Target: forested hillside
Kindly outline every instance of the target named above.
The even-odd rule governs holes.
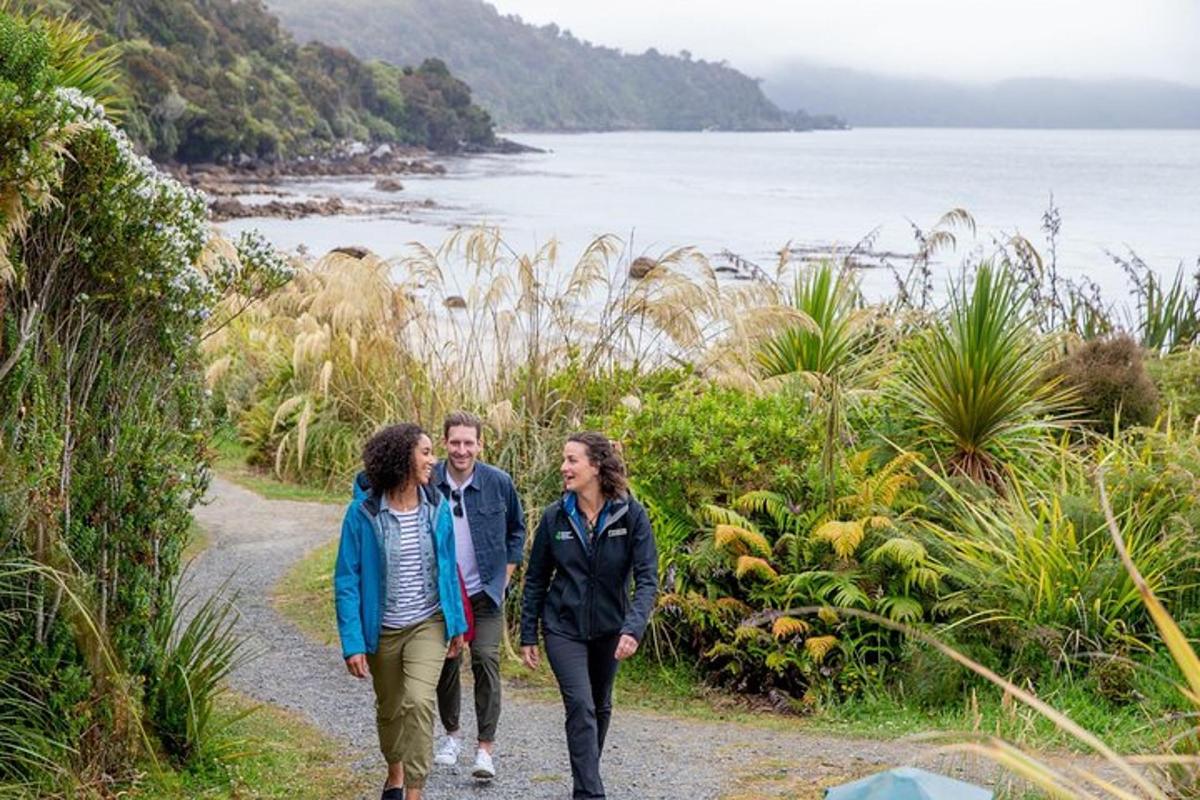
[[[301,41],[314,38],[348,48],[362,58],[377,58],[400,63],[415,63],[431,55],[441,58],[472,87],[478,100],[503,127],[529,130],[698,129],[767,130],[837,126],[835,119],[781,111],[761,91],[757,81],[723,64],[693,59],[687,52],[674,57],[651,50],[638,56],[591,44],[552,24],[538,27],[525,23],[517,16],[503,16],[483,0],[269,0],[272,8]]]
[[[488,114],[471,103],[470,87],[450,74],[440,60],[420,61],[416,69],[362,61],[343,49],[313,42],[300,47],[259,0],[41,0],[25,4],[42,13],[68,13],[99,30],[101,40],[118,51],[130,98],[124,123],[133,139],[157,160],[203,161],[246,156],[268,158],[302,155],[341,138],[399,142],[452,151],[465,143],[488,144],[494,135]]]

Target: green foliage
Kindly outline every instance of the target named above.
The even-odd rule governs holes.
[[[767,377],[808,374],[824,377],[834,377],[863,366],[862,351],[866,331],[864,314],[860,312],[862,299],[852,272],[844,269],[839,270],[830,262],[823,263],[803,270],[797,275],[790,299],[794,309],[802,315],[802,319],[762,345],[757,355],[760,366]]]
[[[1144,348],[1156,353],[1163,353],[1194,344],[1200,336],[1200,269],[1190,276],[1185,275],[1182,263],[1169,283],[1132,252],[1128,259],[1113,256],[1114,261],[1131,281],[1137,312],[1135,332]]]
[[[180,765],[205,759],[218,760],[221,753],[215,747],[213,712],[215,701],[224,688],[222,683],[231,671],[248,659],[245,642],[234,630],[236,596],[226,597],[220,591],[202,599],[191,597],[180,601],[173,586],[160,613],[153,622],[150,635],[160,659],[152,667],[147,694],[147,708],[160,741],[169,757]]]
[[[807,500],[807,487],[819,484],[812,456],[819,451],[819,429],[808,413],[809,403],[801,397],[780,393],[760,396],[694,381],[682,383],[670,394],[646,396],[637,410],[618,409],[611,428],[622,437],[628,468],[638,487],[644,490],[664,513],[686,514],[708,504],[726,505],[752,488],[765,487]]]
[[[130,96],[126,124],[132,138],[157,160],[210,161],[248,156],[270,159],[310,154],[343,139],[422,145],[445,151],[492,143],[494,135],[486,112],[471,103],[469,88],[434,61],[413,70],[382,63],[364,63],[344,50],[313,42],[301,46],[294,42],[260,1],[224,0],[195,4],[178,0],[153,0],[146,3],[46,0],[38,8],[75,15],[96,27],[107,49],[100,51],[109,61],[118,54]]]
[[[551,24],[536,28],[477,0],[395,0],[383,3],[372,0],[280,0],[271,6],[300,39],[317,38],[364,57],[398,63],[417,63],[435,54],[470,84],[479,100],[503,127],[525,129],[591,130],[636,129],[683,130],[781,130],[839,126],[839,120],[782,112],[765,97],[756,81],[724,64],[661,54],[653,49],[636,56],[585,42]]]
[[[1147,370],[1153,378],[1159,393],[1165,402],[1172,410],[1175,417],[1184,425],[1192,426],[1200,416],[1200,348],[1191,347],[1181,349],[1157,358],[1149,359],[1146,363]]]
[[[1035,335],[1027,315],[1027,298],[1010,271],[983,263],[975,273],[973,289],[961,284],[952,293],[946,319],[939,319],[916,341],[906,355],[894,385],[898,399],[906,405],[930,442],[948,449],[949,468],[972,479],[996,486],[1002,481],[1005,464],[1011,463],[1021,449],[1035,448],[1045,432],[1063,424],[1059,418],[1071,396],[1041,377],[1053,342]]]
[[[1084,653],[1143,653],[1150,650],[1150,622],[1133,581],[1121,567],[1086,466],[1063,446],[1052,476],[1034,496],[1023,493],[991,502],[964,496],[944,485],[953,505],[948,512],[949,527],[931,526],[960,591],[951,599],[956,607],[970,612],[965,621],[984,630],[979,635],[1008,667],[1033,678],[1054,669],[1071,669]],[[1200,517],[1192,503],[1200,481],[1200,454],[1194,442],[1184,442],[1156,432],[1128,432],[1095,455],[1096,461],[1108,464],[1107,487],[1126,548],[1153,591],[1178,608],[1191,608],[1198,565],[1196,558]]]
[[[30,750],[54,758],[52,770],[33,757],[5,761],[35,785],[61,788],[62,781],[128,775],[138,757],[155,752],[142,692],[168,644],[151,636],[155,623],[171,613],[172,589],[190,527],[190,510],[207,487],[206,421],[198,344],[213,307],[231,280],[267,287],[287,278],[280,261],[267,258],[245,265],[215,258],[221,243],[210,240],[203,199],[157,171],[110,122],[104,109],[79,86],[102,92],[110,76],[99,63],[86,61],[73,26],[39,25],[0,11],[0,29],[30,44],[15,67],[0,78],[0,130],[12,132],[0,154],[7,239],[0,239],[6,274],[0,274],[0,551],[6,560],[31,566],[6,575],[0,597],[0,664],[4,664],[0,741],[16,730]]]
[[[911,456],[901,456],[873,468],[869,451],[848,459],[843,471],[856,488],[838,500],[832,517],[776,492],[756,491],[739,496],[732,508],[709,507],[708,515],[716,524],[711,539],[702,544],[708,556],[691,560],[690,590],[676,591],[662,600],[677,638],[705,648],[705,668],[715,680],[743,689],[770,690],[795,698],[798,709],[826,697],[852,695],[880,682],[901,649],[902,638],[854,618],[841,618],[835,609],[863,609],[912,625],[932,618],[943,591],[944,568],[928,550],[911,518],[916,512]],[[820,616],[796,616],[790,609],[817,606],[825,608]]]
[[[1122,335],[1083,342],[1050,369],[1048,379],[1058,381],[1072,392],[1089,425],[1100,432],[1107,434],[1112,432],[1119,418],[1121,426],[1152,425],[1158,413],[1158,392],[1146,371],[1141,348],[1130,335]]]

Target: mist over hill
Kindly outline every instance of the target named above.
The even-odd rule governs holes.
[[[769,71],[763,83],[764,93],[783,108],[818,107],[858,126],[1006,127],[1035,128],[1200,128],[1200,87],[1149,79],[1077,80],[1050,78],[1010,79],[987,85],[971,85],[948,81],[891,77],[865,72],[798,62]]]

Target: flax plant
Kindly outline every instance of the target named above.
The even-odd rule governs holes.
[[[1054,343],[1035,334],[1027,313],[1027,296],[1009,270],[984,263],[975,271],[973,288],[963,282],[952,291],[949,310],[912,345],[893,384],[894,394],[917,420],[927,441],[948,450],[947,462],[950,470],[995,488],[1003,483],[1006,467],[1021,453],[1035,452],[1044,444],[1046,432],[1065,427],[1072,396],[1044,374]]]

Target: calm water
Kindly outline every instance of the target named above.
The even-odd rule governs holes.
[[[942,270],[952,271],[964,255],[991,252],[995,238],[1018,232],[1042,246],[1041,218],[1051,192],[1063,218],[1058,251],[1061,272],[1089,276],[1113,294],[1122,291],[1125,279],[1104,252],[1133,250],[1159,271],[1172,272],[1182,260],[1190,267],[1200,255],[1200,131],[1080,131],[864,129],[845,132],[748,134],[651,132],[571,135],[518,135],[513,137],[550,153],[446,160],[448,175],[405,178],[404,200],[432,198],[439,207],[402,218],[350,217],[295,220],[240,220],[223,226],[230,231],[256,226],[286,250],[302,244],[315,253],[344,244],[361,244],[389,257],[402,254],[408,241],[438,244],[454,225],[484,223],[500,226],[513,249],[530,250],[554,236],[572,256],[596,234],[613,233],[630,243],[631,255],[656,254],[675,246],[694,245],[711,254],[726,248],[767,265],[785,242],[818,246],[851,245],[878,228],[877,250],[911,251],[914,245],[909,220],[926,228],[952,207],[966,208],[977,218],[979,236],[961,241],[957,254],[944,259]],[[372,191],[372,180],[297,182],[292,188],[307,194],[395,199]],[[883,270],[866,272],[863,285],[873,296],[889,292],[894,279]]]

